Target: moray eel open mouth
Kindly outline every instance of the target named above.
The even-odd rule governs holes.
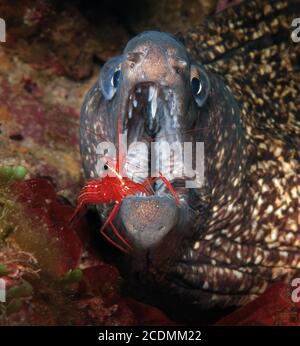
[[[142,76],[130,90],[125,107],[122,131],[126,134],[128,143],[141,142],[147,144],[148,152],[144,146],[140,151],[134,149],[129,151],[124,166],[125,175],[135,181],[141,183],[145,181],[145,171],[149,175],[155,167],[154,156],[160,157],[159,149],[151,149],[151,144],[164,142],[171,143],[178,141],[180,133],[179,115],[184,105],[178,101],[181,96],[172,88],[172,84],[159,76],[158,80]],[[185,186],[185,177],[180,176],[174,177],[175,166],[180,163],[178,156],[172,158],[172,167],[168,167],[168,172],[162,172],[180,199],[181,207],[177,206],[168,186],[163,180],[159,179],[152,183],[151,188],[155,195],[148,197],[139,192],[134,196],[125,197],[120,210],[121,226],[127,238],[137,251],[150,249],[157,246],[172,230],[176,233],[176,229],[180,228],[191,227],[193,223],[192,212],[187,204],[188,192]],[[188,64],[182,58],[181,64]],[[145,70],[145,66],[138,68]],[[149,61],[143,64],[149,65]],[[150,61],[154,58],[149,57]],[[159,56],[158,52],[154,53]]]
[[[126,114],[127,114],[124,126],[124,131],[132,131],[132,129],[141,124],[149,137],[150,141],[160,130],[161,124],[163,117],[172,116],[175,111],[176,99],[172,89],[162,84],[158,84],[150,82],[142,82],[134,87],[129,97]]]

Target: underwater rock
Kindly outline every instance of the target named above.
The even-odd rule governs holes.
[[[133,0],[126,3],[128,7],[128,13],[127,24],[132,32],[136,34],[145,30],[159,30],[174,33],[188,30],[190,27],[201,24],[202,20],[215,10],[217,1],[201,0],[203,1],[195,0],[186,1],[182,0],[167,0],[155,1],[147,0],[142,2]]]
[[[5,18],[8,28],[7,33],[6,47],[14,51],[16,55],[26,62],[31,64],[38,69],[47,69],[52,71],[58,75],[65,75],[76,80],[80,80],[91,76],[93,69],[93,60],[95,56],[102,61],[119,52],[119,47],[126,43],[129,37],[126,31],[110,13],[103,11],[99,11],[98,23],[103,22],[102,30],[98,30],[96,25],[86,20],[80,11],[80,7],[77,2],[72,3],[68,2],[53,3],[42,0],[35,0],[33,1],[23,1],[17,5],[12,6],[10,1],[2,1],[0,5],[0,12],[2,17]],[[114,30],[103,30],[103,28],[109,28],[113,26]]]
[[[1,197],[5,195],[5,199],[0,210],[2,218],[0,224],[0,277],[5,280],[7,288],[7,303],[0,303],[0,325],[115,325],[174,324],[161,312],[155,308],[135,301],[122,295],[122,279],[117,269],[113,266],[105,263],[100,259],[100,255],[89,250],[88,228],[84,219],[76,220],[70,225],[69,219],[74,211],[67,200],[57,195],[54,186],[49,179],[36,178],[27,180],[12,180],[10,188],[2,179],[0,187]],[[1,230],[11,224],[11,232],[4,234]]]
[[[216,325],[230,325],[247,326],[251,325],[274,326],[300,326],[300,303],[294,303],[292,300],[292,288],[284,283],[275,283],[269,288],[259,297],[245,306],[240,308],[229,315],[218,321]]]
[[[70,225],[69,220],[71,214],[73,210],[71,206],[62,204],[57,198],[53,185],[46,179],[32,179],[27,181],[17,182],[13,184],[12,188],[17,197],[17,201],[21,204],[27,217],[33,220],[38,224],[44,225],[44,229],[49,233],[46,236],[40,233],[36,233],[36,237],[50,237],[53,241],[49,248],[49,254],[51,257],[51,245],[56,249],[59,259],[55,270],[58,275],[65,273],[68,269],[76,267],[79,263],[83,247],[82,239],[80,239],[78,230],[83,227],[84,220],[77,221]],[[34,233],[27,230],[17,232],[16,238],[18,242],[29,251],[33,253],[37,252],[36,257],[45,256],[45,248],[40,251],[39,246],[36,242]]]

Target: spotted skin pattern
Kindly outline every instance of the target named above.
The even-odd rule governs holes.
[[[215,191],[218,196],[218,202],[212,207],[213,211],[207,223],[208,227],[202,237],[194,242],[192,249],[188,249],[182,256],[189,264],[179,264],[176,270],[180,270],[191,281],[191,275],[195,286],[203,290],[200,300],[209,292],[209,306],[213,306],[215,301],[222,306],[245,304],[264,291],[269,283],[276,280],[288,281],[300,271],[300,147],[300,45],[295,45],[289,37],[291,33],[290,24],[293,18],[300,14],[300,1],[281,1],[269,2],[249,1],[242,6],[229,9],[190,32],[184,38],[188,51],[210,69],[224,77],[227,85],[239,103],[241,120],[245,142],[243,156],[247,157],[247,163],[240,176],[232,177],[232,182],[228,181],[229,194]],[[197,262],[203,257],[209,258],[208,264],[199,266]],[[190,294],[197,301],[198,295],[191,290]]]
[[[139,273],[138,290],[143,285],[151,293],[157,292],[160,300],[173,302],[173,307],[182,304],[187,307],[195,307],[199,309],[222,308],[246,304],[263,292],[269,284],[275,281],[290,282],[292,277],[300,275],[300,67],[300,44],[294,44],[290,37],[292,31],[291,24],[292,19],[300,16],[300,1],[257,1],[244,2],[208,18],[202,25],[177,36],[184,44],[190,58],[201,64],[210,72],[211,90],[207,105],[200,111],[194,126],[203,128],[193,138],[185,137],[185,141],[194,140],[204,141],[206,150],[205,165],[207,174],[204,188],[199,191],[198,204],[194,207],[195,223],[191,237],[185,239],[176,247],[165,247],[157,250],[168,254],[166,261],[157,264],[148,257],[146,266]],[[113,129],[115,119],[105,116],[99,122],[99,114],[109,114],[111,105],[104,100],[96,84],[86,97],[82,107],[81,150],[85,172],[88,178],[95,179],[97,162],[96,147],[100,137],[115,141]]]

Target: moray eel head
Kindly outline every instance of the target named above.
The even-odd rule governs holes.
[[[183,44],[173,36],[165,33],[150,31],[141,34],[130,40],[121,56],[115,57],[105,63],[101,71],[99,80],[88,93],[82,107],[81,118],[81,151],[86,176],[91,179],[101,176],[106,160],[105,155],[100,159],[96,148],[101,140],[117,144],[118,122],[120,118],[120,132],[126,135],[127,153],[126,159],[122,166],[127,177],[142,184],[156,166],[160,148],[150,146],[151,143],[190,143],[193,149],[191,163],[194,168],[201,153],[196,150],[196,143],[204,143],[204,169],[203,176],[196,174],[189,176],[177,173],[182,171],[180,151],[172,151],[173,158],[162,172],[176,192],[180,201],[180,206],[176,205],[169,188],[160,178],[152,186],[155,195],[150,196],[135,195],[126,197],[122,202],[120,210],[114,221],[117,228],[133,247],[133,251],[125,262],[132,273],[138,273],[140,283],[144,283],[149,287],[160,287],[168,281],[182,289],[195,285],[192,273],[182,274],[180,264],[190,251],[192,244],[206,232],[208,217],[211,211],[212,200],[224,199],[224,186],[231,186],[231,193],[236,188],[230,184],[238,179],[243,161],[243,136],[239,128],[239,113],[237,104],[223,81],[201,65],[191,60]],[[105,220],[113,206],[99,205],[98,209]],[[200,288],[205,283],[206,277],[199,274],[197,283]]]
[[[115,120],[115,126],[111,126],[111,137],[116,134],[117,116],[121,118],[121,132],[127,134],[127,147],[135,143],[143,143],[147,146],[149,153],[151,143],[195,142],[195,137],[191,134],[197,123],[199,116],[199,110],[204,107],[210,91],[210,79],[204,68],[191,62],[184,46],[172,36],[165,33],[149,31],[141,34],[129,41],[122,56],[116,57],[107,62],[102,70],[100,78],[100,88],[108,107],[105,117],[109,117]],[[179,164],[183,161],[176,156],[173,161],[173,166],[162,170],[163,175],[169,180],[181,199],[181,208],[177,207],[171,197],[170,191],[163,181],[158,181],[152,185],[156,196],[146,197],[130,196],[125,199],[122,205],[120,215],[127,237],[137,250],[149,249],[158,246],[174,228],[186,229],[185,225],[191,224],[192,214],[188,205],[189,191],[185,187],[185,177],[173,174],[180,169]],[[154,149],[147,156],[145,146],[141,145],[130,150],[127,156],[124,170],[129,178],[141,183],[145,180],[145,172],[149,173],[154,170],[154,157],[158,149]],[[181,237],[183,232],[172,232]]]

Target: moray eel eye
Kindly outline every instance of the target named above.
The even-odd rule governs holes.
[[[121,70],[122,56],[117,56],[107,61],[102,68],[101,72],[100,73],[100,80],[99,82],[101,91],[106,100],[111,100],[114,96],[120,83],[121,77]]]
[[[209,95],[210,89],[210,80],[208,75],[204,68],[194,64],[191,67],[191,77],[190,75],[192,93],[195,101],[199,107],[202,107],[205,103]]]
[[[196,95],[196,96],[200,94],[202,89],[202,85],[199,79],[195,77],[193,77],[191,82],[192,86],[192,90],[194,95]]]
[[[117,88],[119,84],[120,76],[121,71],[120,70],[116,70],[118,71],[115,71],[111,80],[111,83],[114,88]]]

